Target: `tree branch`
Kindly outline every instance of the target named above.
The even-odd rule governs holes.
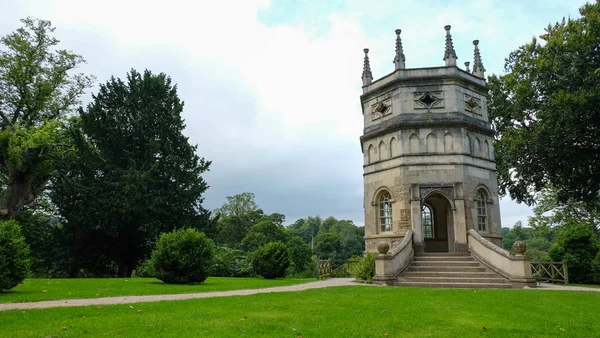
[[[5,111],[0,110],[0,115],[5,123],[10,127],[13,132],[15,131],[15,127],[14,126],[4,112]]]

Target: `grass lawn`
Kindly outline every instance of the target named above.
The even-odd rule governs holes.
[[[260,278],[239,278],[209,277],[204,283],[193,285],[178,285],[164,284],[159,280],[151,278],[96,278],[74,279],[27,279],[21,284],[11,290],[0,293],[0,303],[49,300],[84,298],[93,298],[115,296],[123,296],[190,293],[262,288],[277,286],[284,286],[316,281],[316,279],[287,279],[267,280]]]
[[[96,306],[0,312],[0,337],[264,337],[508,337],[598,337],[600,333],[600,293],[567,291],[440,289],[350,286],[319,289],[289,293],[275,293],[246,296],[105,306]]]

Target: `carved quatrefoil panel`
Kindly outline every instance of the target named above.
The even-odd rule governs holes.
[[[475,114],[480,115],[482,114],[481,109],[481,100],[478,98],[468,94],[464,94],[465,106],[465,110],[469,112],[471,112]]]
[[[425,109],[444,108],[444,99],[443,92],[439,91],[433,92],[415,92],[414,97],[415,109]]]
[[[376,103],[371,106],[372,117],[372,121],[380,118],[386,115],[391,114],[392,110],[391,108],[392,104],[391,99],[387,99]]]

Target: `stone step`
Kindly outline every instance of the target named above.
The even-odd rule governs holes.
[[[416,252],[415,257],[436,256],[470,256],[468,252],[422,252],[421,253],[417,253]]]
[[[413,277],[403,276],[398,279],[399,282],[417,282],[440,283],[495,283],[499,284],[504,283],[509,283],[508,281],[502,278],[496,277],[481,278],[479,277]]]
[[[400,277],[441,277],[458,278],[462,277],[467,278],[494,278],[498,276],[491,272],[472,272],[468,273],[462,272],[451,272],[429,271],[422,272],[410,271],[405,271]]]
[[[474,257],[468,256],[415,256],[413,261],[475,261]]]
[[[475,261],[413,261],[410,265],[415,267],[420,266],[429,266],[450,267],[471,267],[475,266],[476,267],[480,266],[480,263]]]
[[[394,285],[397,286],[403,286],[426,287],[454,288],[496,288],[503,289],[512,288],[512,285],[509,283],[466,283],[458,282],[460,283],[445,282],[441,283],[433,282],[395,282]]]
[[[480,266],[467,266],[469,267],[461,266],[452,267],[446,266],[416,266],[410,265],[406,271],[413,271],[424,272],[428,271],[435,272],[485,272],[488,270],[484,267]]]

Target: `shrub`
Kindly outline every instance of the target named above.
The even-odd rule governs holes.
[[[266,279],[271,279],[284,277],[285,273],[291,262],[289,251],[283,243],[279,242],[272,242],[258,248],[252,255],[252,265],[256,273]]]
[[[30,253],[29,248],[25,241],[24,237],[21,233],[20,227],[16,221],[13,220],[9,221],[0,221],[0,291],[12,289],[24,280],[29,272],[30,264]]]
[[[154,267],[154,263],[151,258],[146,260],[137,265],[136,269],[134,271],[135,277],[146,278],[150,278],[155,277]]]
[[[254,274],[250,260],[243,251],[225,247],[217,247],[215,253],[210,273],[211,276],[228,277],[249,277],[254,275]]]
[[[204,281],[208,276],[211,263],[214,253],[214,243],[205,234],[194,229],[182,229],[168,233],[162,234],[159,239],[155,250],[153,251],[151,259],[153,263],[155,277],[166,283],[175,284],[180,284],[199,283]]]
[[[358,262],[352,266],[352,271],[355,276],[357,280],[362,281],[368,283],[372,283],[375,272],[375,261],[376,253],[370,253],[365,256],[361,258]]]

